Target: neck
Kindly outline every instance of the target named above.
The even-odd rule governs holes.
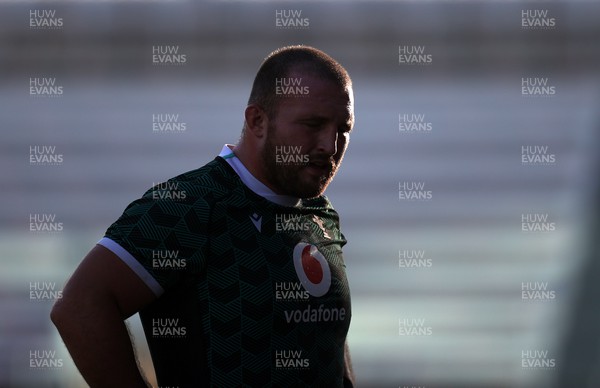
[[[266,178],[260,159],[260,153],[255,150],[259,147],[249,147],[246,143],[243,138],[232,149],[236,156],[253,176],[276,194],[283,195],[281,191],[272,185]]]

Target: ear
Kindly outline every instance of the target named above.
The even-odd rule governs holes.
[[[265,111],[258,105],[254,104],[251,104],[246,107],[245,112],[245,119],[246,127],[247,131],[255,137],[260,139],[267,135],[268,122],[268,118]]]

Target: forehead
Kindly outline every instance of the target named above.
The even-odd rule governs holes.
[[[354,112],[353,99],[353,92],[351,87],[343,88],[338,84],[330,80],[325,79],[313,74],[297,71],[292,71],[285,79],[284,84],[295,88],[300,87],[306,94],[293,96],[282,96],[277,99],[279,113],[303,113],[307,114],[311,113],[328,116],[344,116],[343,120],[353,119]]]

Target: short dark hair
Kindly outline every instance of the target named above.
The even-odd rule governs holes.
[[[333,82],[344,89],[351,87],[352,83],[350,78],[344,67],[326,53],[313,47],[302,45],[281,47],[269,54],[262,63],[255,77],[249,99],[247,104],[256,104],[262,107],[270,118],[276,116],[277,96],[275,92],[275,80],[279,78],[285,78],[294,70],[305,72]]]

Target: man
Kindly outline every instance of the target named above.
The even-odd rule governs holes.
[[[256,76],[249,99],[241,138],[236,146],[225,145],[219,156],[204,166],[155,186],[127,207],[123,215],[108,229],[105,236],[86,256],[64,288],[62,299],[54,305],[51,316],[84,379],[93,387],[142,387],[147,385],[139,371],[124,319],[139,311],[160,386],[196,387],[201,386],[352,386],[353,379],[346,339],[351,314],[349,293],[341,247],[347,242],[339,229],[339,217],[323,193],[341,164],[354,122],[352,85],[346,70],[324,52],[305,46],[290,46],[275,51],[266,58]]]

